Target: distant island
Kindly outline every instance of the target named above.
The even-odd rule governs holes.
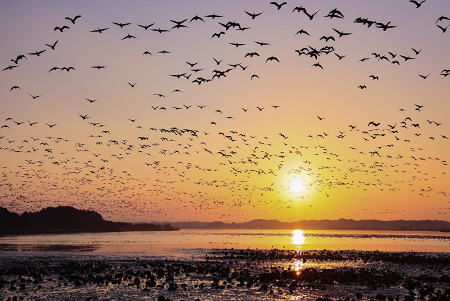
[[[181,229],[292,229],[315,230],[386,230],[409,231],[435,231],[450,232],[450,222],[438,220],[395,220],[391,221],[371,220],[357,220],[349,219],[327,220],[301,220],[293,222],[284,222],[276,220],[270,220],[258,219],[247,222],[237,223],[225,223],[220,221],[210,222],[174,222],[173,225]]]
[[[169,224],[156,224],[144,223],[136,224],[121,222],[106,221],[99,213],[93,211],[81,210],[67,206],[49,207],[36,212],[26,212],[19,214],[11,212],[5,208],[0,207],[0,235],[58,234],[92,232],[113,232],[136,231],[171,231],[179,229]]]
[[[408,231],[437,231],[450,232],[450,222],[439,220],[394,220],[390,221],[341,219],[335,220],[301,220],[293,222],[285,222],[274,220],[257,219],[251,221],[238,223],[234,222],[228,223],[219,221],[209,222],[200,222],[196,221],[164,223],[160,224],[152,223],[133,223],[106,221],[98,212],[77,209],[69,206],[62,206],[58,207],[49,207],[36,212],[25,212],[20,215],[0,206],[0,235],[56,234],[70,233],[103,232],[146,231],[172,231],[182,229],[214,229],[218,230],[237,229],[281,229],[290,230],[294,229],[313,230],[385,230]]]

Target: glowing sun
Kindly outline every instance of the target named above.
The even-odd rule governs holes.
[[[289,185],[289,191],[293,194],[298,195],[302,193],[306,190],[306,186],[304,181],[302,179],[296,178],[294,178],[290,180]]]

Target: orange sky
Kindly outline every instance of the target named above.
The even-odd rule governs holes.
[[[267,1],[135,1],[132,6],[116,1],[78,1],[73,3],[17,1],[1,5],[0,20],[2,69],[16,65],[12,60],[22,53],[27,57],[18,61],[17,67],[0,72],[0,173],[0,205],[16,212],[34,211],[47,206],[66,205],[98,211],[107,219],[133,221],[172,221],[201,220],[243,221],[256,218],[277,219],[289,221],[301,219],[449,219],[450,179],[447,161],[450,152],[448,122],[450,111],[448,65],[449,33],[441,30],[450,24],[444,16],[450,17],[450,4],[446,0],[426,2],[419,8],[407,1],[291,1],[279,10]],[[354,22],[358,17],[397,27],[386,30]],[[305,187],[296,192],[289,188],[292,178],[299,179]],[[319,11],[311,21],[303,12],[292,11],[301,4],[309,14]],[[344,17],[324,17],[337,7]],[[310,54],[312,49],[322,50],[316,60]],[[227,30],[220,23],[240,23]],[[74,66],[70,72],[49,69]],[[64,18],[79,15],[74,25]],[[187,28],[171,28],[180,20]],[[53,28],[64,25],[70,27],[62,32]],[[111,22],[132,23],[121,28]],[[244,12],[263,14],[253,19]],[[91,31],[99,28],[110,28],[99,34]],[[213,79],[214,70],[226,73]],[[171,30],[163,34],[153,30],[158,28]],[[212,14],[224,16],[214,19],[204,16]],[[352,34],[340,37],[335,30]],[[28,54],[46,49],[40,56]],[[152,25],[147,31],[137,25]],[[193,81],[199,78],[208,80],[199,84]],[[107,67],[99,70],[90,67],[99,65]],[[322,36],[335,38],[326,43]],[[254,41],[270,43],[261,47]],[[198,14],[204,21],[191,19]],[[222,31],[220,39],[211,36]],[[229,43],[246,44],[237,48]],[[295,34],[302,29],[310,34]],[[128,34],[137,37],[123,40]],[[301,56],[294,51],[304,49]],[[55,50],[48,47],[56,42]],[[279,60],[266,61],[273,56]],[[191,68],[186,62],[197,64]]]

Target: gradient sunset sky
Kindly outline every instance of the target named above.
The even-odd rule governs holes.
[[[304,219],[437,219],[449,221],[450,181],[449,169],[450,53],[450,0],[425,1],[419,8],[407,0],[350,1],[300,0],[290,1],[279,9],[268,1],[205,1],[3,1],[0,7],[1,62],[0,89],[0,205],[16,212],[35,211],[45,207],[67,205],[99,212],[107,219],[122,221],[243,221],[259,218],[289,221]],[[358,18],[374,21],[372,26],[354,21]],[[380,27],[388,22],[395,27],[384,30]],[[308,14],[318,13],[311,19],[297,6],[304,8]],[[112,23],[132,23],[122,28]],[[100,28],[109,28],[101,33],[91,32]],[[74,24],[69,19],[81,14]],[[351,33],[340,38],[338,32]],[[69,26],[61,32],[54,28]],[[253,19],[246,12],[259,15]],[[44,50],[39,56],[30,53]],[[178,23],[186,27],[172,28]],[[56,69],[74,67],[69,71]],[[214,19],[207,15],[222,15]],[[153,29],[169,30],[161,33]]]

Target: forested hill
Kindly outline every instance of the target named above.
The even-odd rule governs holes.
[[[134,231],[169,231],[178,229],[169,224],[151,224],[149,223],[135,224],[120,222],[105,221],[100,214],[94,211],[82,210],[67,206],[62,207],[49,207],[37,212],[25,212],[21,214],[14,213],[9,211],[5,208],[0,207],[0,234],[45,234],[68,233],[91,232],[111,232]]]
[[[390,221],[374,220],[357,220],[349,219],[327,220],[301,220],[293,222],[284,222],[276,220],[270,220],[259,219],[240,223],[226,223],[218,221],[214,222],[176,222],[172,224],[179,228],[190,229],[281,229],[326,230],[387,230],[410,231],[450,231],[450,222],[438,220],[394,220]]]

